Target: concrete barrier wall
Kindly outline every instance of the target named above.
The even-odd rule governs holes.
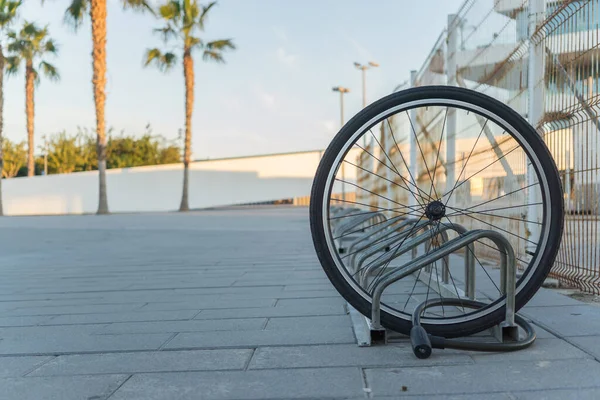
[[[192,163],[190,167],[190,207],[199,208],[268,201],[309,195],[314,174],[321,156],[321,151],[200,161]],[[97,171],[67,174],[17,178],[3,180],[3,191],[4,211],[6,215],[71,214],[93,213],[97,210],[98,188]],[[181,164],[166,165],[108,170],[107,177],[109,207],[112,212],[149,212],[177,210],[181,199],[183,168]],[[356,172],[347,169],[347,174],[352,180]]]

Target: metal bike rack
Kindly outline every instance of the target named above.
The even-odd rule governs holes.
[[[368,278],[371,273],[411,250],[431,239],[431,232],[427,231],[407,242],[397,249],[393,254],[386,258],[370,265],[364,270],[360,276],[360,283],[362,287],[366,289],[368,284]],[[465,256],[465,287],[464,292],[460,293],[453,292],[450,287],[440,286],[440,290],[444,291],[443,295],[447,297],[457,295],[460,297],[466,297],[471,299],[475,299],[475,269],[474,248],[472,243],[466,245],[467,249]],[[441,248],[448,240],[447,230],[452,230],[456,232],[460,235],[464,235],[468,232],[466,228],[458,224],[452,224],[452,226],[445,225],[441,225],[436,228],[436,232],[441,235],[443,239]],[[445,285],[449,283],[449,253],[443,257],[445,264],[442,268],[442,281]],[[431,263],[420,273],[431,274],[435,273],[431,269]],[[431,281],[427,275],[419,278],[425,283]],[[431,271],[425,271],[428,267]],[[359,264],[359,269],[362,265],[363,264]],[[456,292],[459,289],[455,288]]]
[[[379,239],[384,237],[395,231],[390,228],[398,222],[407,220],[407,218],[403,216],[399,216],[388,219],[385,223],[380,224],[375,228],[370,229],[362,235],[354,240],[348,244],[347,248],[347,252],[351,253],[355,246],[364,241],[368,241],[369,245],[375,242]]]
[[[373,231],[369,228],[372,226],[378,226],[387,222],[387,218],[383,213],[378,212],[374,213],[359,213],[355,216],[350,216],[348,220],[340,224],[333,229],[333,234],[336,238],[336,244],[339,253],[344,253],[346,250],[342,243],[345,241],[351,239],[355,239],[357,234],[361,237],[364,235],[368,235]],[[372,225],[361,228],[365,224],[373,219],[376,222]]]
[[[380,247],[385,251],[393,241],[395,239],[406,236],[407,232],[411,231],[408,228],[413,226],[419,222],[419,220],[414,218],[406,218],[392,229],[389,229],[378,234],[371,236],[368,240],[361,244],[359,248],[352,252],[348,251],[351,255],[349,261],[349,263],[352,267],[356,261],[356,257],[364,250],[375,244],[386,244],[382,246],[377,246],[378,250]],[[394,236],[389,236],[393,234],[397,234]],[[354,250],[353,246],[352,250]]]
[[[395,268],[382,277],[379,283],[373,288],[372,301],[371,320],[367,322],[370,332],[370,337],[360,339],[361,345],[370,345],[372,341],[387,341],[385,328],[380,324],[381,297],[385,289],[393,283],[405,277],[462,248],[472,245],[475,241],[485,238],[491,240],[500,249],[501,259],[501,289],[506,298],[505,320],[499,324],[496,337],[502,341],[518,339],[518,327],[515,323],[516,264],[514,251],[508,240],[501,234],[495,231],[487,230],[475,230],[446,242],[433,252],[421,256],[399,267]],[[354,321],[357,317],[356,312],[350,312]]]
[[[371,247],[366,251],[362,253],[355,253],[349,261],[350,266],[353,267],[354,271],[360,271],[365,261],[370,257],[380,252],[384,251],[398,242],[403,240],[412,233],[416,232],[431,225],[431,221],[428,220],[424,221],[417,221],[409,220],[397,227],[400,232],[393,236],[388,236],[383,240],[377,242],[377,245]],[[359,251],[367,249],[372,243],[367,243]],[[406,228],[411,225],[410,229]]]
[[[335,227],[333,232],[335,236],[346,233],[351,230],[371,220],[375,220],[383,223],[387,219],[383,213],[377,212],[376,213],[360,214],[353,216],[348,220]]]

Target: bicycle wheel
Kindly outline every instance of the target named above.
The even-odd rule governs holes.
[[[562,188],[557,168],[542,138],[522,117],[503,103],[480,93],[455,87],[429,86],[394,93],[365,108],[348,122],[335,137],[323,156],[313,183],[310,206],[310,219],[313,242],[321,264],[333,285],[351,305],[366,316],[370,316],[372,291],[388,273],[408,264],[417,258],[442,247],[444,242],[474,229],[494,230],[506,236],[514,250],[520,275],[516,285],[516,309],[521,308],[537,291],[550,271],[560,244],[563,222]],[[490,240],[480,239],[468,248],[462,248],[389,286],[382,296],[381,321],[385,327],[407,334],[411,327],[410,317],[415,307],[423,301],[437,297],[477,298],[489,304],[477,311],[458,307],[439,307],[425,313],[420,321],[429,333],[447,337],[463,336],[484,330],[500,322],[504,316],[506,298],[501,287],[502,279],[498,267],[502,252]],[[468,257],[475,265],[475,291],[467,286],[465,262]]]

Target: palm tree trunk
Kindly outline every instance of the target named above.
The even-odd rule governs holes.
[[[106,96],[105,92],[106,78],[106,0],[91,0],[90,16],[92,24],[93,58],[93,84],[97,126],[96,130],[97,136],[97,149],[99,180],[99,200],[97,214],[105,214],[109,213],[107,197],[106,180],[106,143],[105,120],[105,106]]]
[[[28,176],[30,177],[35,175],[34,153],[34,87],[35,75],[32,62],[31,60],[26,60],[26,83],[25,87],[26,93],[26,121],[28,137],[28,153],[27,166]]]
[[[191,155],[192,118],[194,95],[194,65],[190,50],[187,48],[184,52],[183,62],[185,85],[185,128],[184,161],[184,174],[182,198],[179,211],[189,211],[189,166]]]
[[[4,165],[3,150],[3,107],[4,103],[3,92],[3,82],[4,74],[5,60],[2,47],[0,43],[0,216],[4,215],[3,214],[2,189],[2,182]]]

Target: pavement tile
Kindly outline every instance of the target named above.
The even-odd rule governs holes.
[[[468,355],[455,352],[438,352],[426,360],[416,359],[409,345],[401,346],[394,345],[367,347],[359,347],[355,344],[347,345],[290,346],[286,347],[265,347],[257,349],[249,366],[250,369],[266,369],[320,367],[342,367],[347,366],[370,367],[395,366],[401,367],[414,366],[439,365],[472,364],[473,360]]]
[[[335,368],[327,369],[318,369],[282,370],[231,372],[207,372],[164,374],[143,374],[135,375],[129,380],[112,396],[110,400],[183,400],[212,399],[216,400],[237,399],[282,399],[309,398],[316,399],[357,397],[363,394],[361,374],[359,368]]]
[[[329,328],[352,327],[352,322],[349,315],[335,315],[333,316],[316,316],[298,317],[276,318],[270,318],[265,327],[266,330],[282,329],[300,329]]]
[[[8,378],[0,379],[0,385],[2,393],[2,399],[11,400],[58,400],[105,399],[118,388],[128,377],[128,375],[104,375],[102,376],[81,376],[59,377],[42,377]]]
[[[342,305],[319,305],[321,306],[303,307],[282,307],[260,308],[236,309],[208,310],[201,311],[194,319],[215,319],[238,318],[263,318],[286,317],[316,316],[339,315],[343,315],[347,313]]]
[[[231,319],[209,320],[171,321],[147,322],[136,322],[116,323],[108,325],[104,325],[104,328],[96,331],[95,333],[102,334],[150,333],[160,333],[169,332],[173,333],[182,332],[226,331],[237,331],[262,330],[267,322],[266,318],[250,318],[248,319]]]
[[[588,386],[598,381],[600,374],[600,363],[587,359],[579,360],[571,360],[506,362],[500,363],[480,363],[473,365],[449,366],[440,366],[417,368],[379,368],[366,370],[367,381],[373,390],[373,395],[397,395],[402,391],[402,386],[406,386],[410,394],[429,395],[481,393],[483,388],[488,392],[496,392],[559,389],[575,389]],[[568,380],[564,377],[568,370]]]
[[[126,353],[93,354],[79,355],[69,355],[59,356],[32,372],[29,376],[82,375],[107,374],[129,374],[151,372],[197,371],[208,370],[243,370],[253,352],[251,349],[228,349],[224,350],[165,351]]]
[[[111,335],[54,335],[18,337],[5,338],[0,343],[0,355],[22,355],[29,354],[33,355],[50,354],[62,354],[86,352],[99,352],[145,350],[156,350],[173,335],[168,333],[156,334],[145,334]]]
[[[171,311],[149,311],[147,312],[141,311],[122,313],[90,314],[68,315],[62,315],[54,317],[50,320],[44,321],[43,325],[56,325],[79,324],[90,324],[124,322],[147,321],[165,321],[188,320],[194,317],[199,312],[195,310],[175,310]]]
[[[590,353],[595,357],[600,360],[600,335],[596,336],[569,337],[567,340],[573,343],[586,351]]]
[[[19,377],[32,370],[37,366],[53,358],[54,357],[42,356],[25,356],[21,357],[0,357],[0,378],[15,377]]]
[[[600,335],[600,307],[595,307],[581,303],[581,305],[575,306],[532,307],[522,310],[520,313],[549,328],[563,336],[585,336]]]
[[[166,345],[166,349],[209,348],[230,348],[272,346],[306,345],[315,344],[346,344],[355,343],[354,335],[351,328],[333,328],[325,330],[320,329],[302,330],[238,331],[222,331],[217,334],[209,332],[191,333],[180,333]]]

